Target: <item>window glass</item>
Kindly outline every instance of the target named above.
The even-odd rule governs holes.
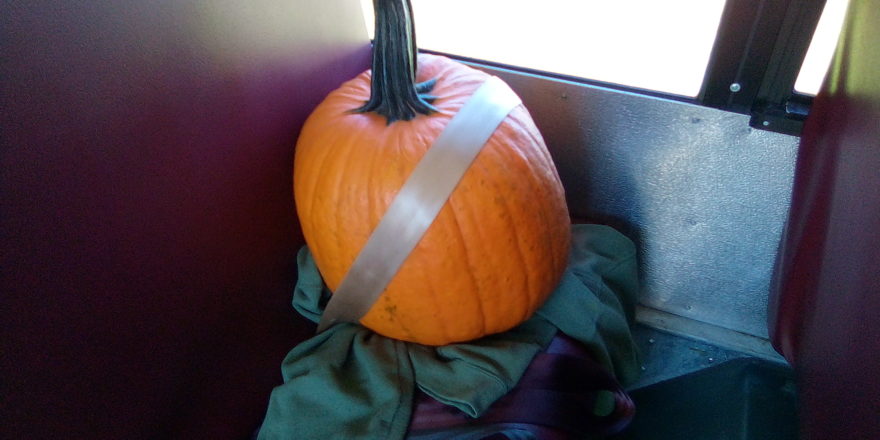
[[[818,93],[827,71],[835,49],[845,16],[848,0],[827,0],[817,28],[812,38],[811,43],[795,84],[795,91],[814,95]]]
[[[699,93],[724,5],[724,0],[465,0],[412,0],[420,48],[640,88],[693,97]],[[371,0],[362,0],[368,29],[372,32],[373,21]]]

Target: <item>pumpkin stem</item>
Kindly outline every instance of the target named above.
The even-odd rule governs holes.
[[[429,114],[437,110],[429,102],[433,101],[434,97],[425,95],[434,87],[434,80],[416,84],[417,50],[411,4],[410,0],[373,0],[376,21],[372,63],[371,97],[362,107],[353,110],[360,113],[375,112],[385,117],[389,125],[398,120],[411,120],[418,114]]]

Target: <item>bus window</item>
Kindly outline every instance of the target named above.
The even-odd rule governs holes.
[[[412,0],[416,24],[418,46],[422,49],[626,86],[688,97],[696,97],[700,90],[726,0],[619,0],[615,1],[583,0]],[[373,21],[371,0],[362,0],[368,30],[372,33]]]
[[[843,22],[849,0],[828,0],[824,9],[817,28],[812,39],[805,59],[802,65],[794,87],[797,92],[813,95],[817,94],[824,78],[837,44],[838,38]]]

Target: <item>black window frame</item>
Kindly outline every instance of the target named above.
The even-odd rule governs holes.
[[[802,130],[804,121],[812,104],[813,96],[795,91],[794,85],[827,0],[726,0],[700,92],[695,98],[593,80],[584,78],[428,50],[422,52],[440,54],[474,64],[490,66],[537,75],[717,108],[750,116],[750,127],[798,136]]]
[[[750,115],[750,127],[799,136],[813,100],[813,96],[796,92],[794,86],[827,0],[727,0],[700,94],[697,99],[699,104],[730,111]]]

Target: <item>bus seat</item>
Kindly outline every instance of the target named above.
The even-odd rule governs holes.
[[[801,406],[800,414],[802,439],[880,439],[880,275],[880,91],[880,0],[852,0],[836,54],[822,90],[816,98],[802,136],[796,171],[791,210],[778,259],[770,310],[770,332],[775,345],[794,367],[798,377]]]
[[[3,4],[0,25],[2,95],[0,156],[0,439],[245,439],[264,414],[268,392],[280,381],[279,364],[294,341],[309,335],[310,330],[298,325],[289,306],[295,275],[295,255],[301,245],[291,191],[293,146],[302,122],[326,93],[369,66],[369,48],[357,0],[222,2],[83,2],[14,0]]]

